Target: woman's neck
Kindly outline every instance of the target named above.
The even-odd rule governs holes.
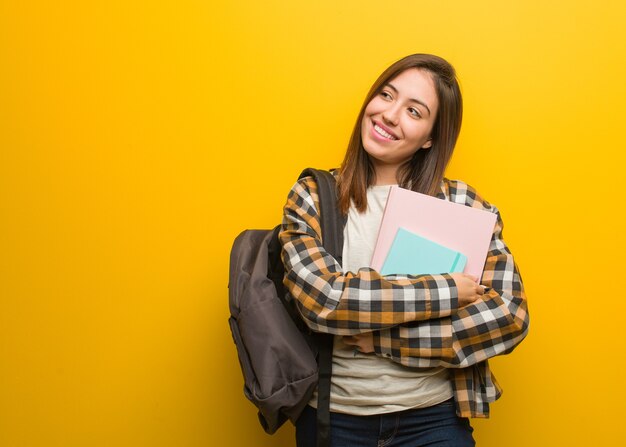
[[[375,180],[373,184],[375,186],[389,185],[393,185],[397,184],[397,171],[398,167],[391,165],[379,165],[375,167]]]

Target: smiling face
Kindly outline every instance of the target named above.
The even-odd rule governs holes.
[[[383,86],[381,91],[366,106],[361,125],[361,134],[363,146],[370,158],[377,173],[381,170],[396,172],[399,167],[410,160],[416,151],[429,148],[432,144],[430,137],[432,128],[437,116],[438,106],[437,94],[434,83],[429,72],[414,67],[402,72]]]

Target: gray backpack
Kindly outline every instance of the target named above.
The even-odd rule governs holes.
[[[318,385],[318,416],[317,446],[329,445],[329,405],[332,350],[332,335],[313,333],[306,327],[293,303],[287,301],[283,283],[284,269],[281,258],[281,247],[278,237],[280,225],[271,230],[245,230],[235,240],[231,251],[229,281],[230,326],[244,378],[244,395],[257,407],[260,422],[266,432],[272,434],[288,419],[295,423]],[[341,263],[344,219],[338,209],[335,179],[330,172],[306,168],[298,178],[313,176],[317,184],[320,203],[320,217],[325,249]]]

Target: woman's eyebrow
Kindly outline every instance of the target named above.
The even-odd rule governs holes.
[[[421,105],[426,108],[429,114],[431,114],[431,112],[429,108],[424,102],[417,99],[411,98],[409,100],[417,103]],[[390,88],[397,94],[398,92],[397,88],[390,83],[385,84]]]

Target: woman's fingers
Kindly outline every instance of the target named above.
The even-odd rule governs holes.
[[[370,353],[374,352],[373,339],[373,333],[365,333],[352,336],[343,336],[342,338],[344,343],[349,346],[353,346],[363,353]]]
[[[481,298],[485,290],[483,286],[479,284],[479,280],[476,276],[464,273],[453,273],[451,275],[455,281],[457,288],[460,307],[463,307]]]

